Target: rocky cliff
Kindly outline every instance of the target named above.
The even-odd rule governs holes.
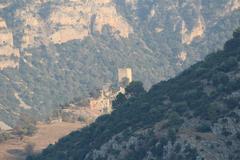
[[[18,61],[19,55],[20,57],[19,51],[13,44],[13,36],[12,32],[8,29],[5,21],[3,20],[5,19],[0,18],[0,53],[1,57],[0,68],[2,70],[9,67],[14,68],[16,69],[18,66],[19,65]]]
[[[231,32],[239,25],[239,0],[223,0],[219,2],[212,0],[208,1],[190,0],[177,1],[171,0],[154,1],[142,0],[127,0],[123,1],[111,0],[27,0],[12,1],[0,0],[0,89],[1,93],[0,102],[0,119],[6,123],[14,125],[17,120],[19,113],[38,113],[36,117],[40,118],[44,117],[58,106],[73,100],[80,100],[87,96],[90,91],[107,83],[115,81],[115,71],[120,67],[133,67],[135,79],[142,80],[147,88],[158,81],[167,79],[175,75],[190,65],[206,56],[211,51],[221,48],[223,42],[231,36]]]

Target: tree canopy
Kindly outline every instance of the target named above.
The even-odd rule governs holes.
[[[139,81],[135,81],[131,82],[125,89],[126,93],[126,96],[133,97],[138,97],[146,93],[146,92],[143,86],[143,83]]]

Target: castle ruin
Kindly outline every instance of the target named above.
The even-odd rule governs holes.
[[[130,68],[122,68],[118,69],[118,86],[117,88],[113,88],[112,84],[108,84],[104,85],[100,91],[100,95],[99,96],[95,98],[93,97],[89,99],[89,104],[86,106],[78,107],[72,106],[68,108],[64,109],[54,117],[57,119],[51,120],[51,123],[58,123],[65,119],[66,122],[66,118],[71,121],[77,121],[80,117],[84,119],[86,121],[92,122],[98,117],[105,114],[110,114],[112,111],[112,103],[115,99],[118,94],[121,93],[125,94],[125,88],[128,84],[132,82],[133,78],[132,77],[132,69]],[[68,117],[63,118],[65,114]],[[124,86],[123,84],[124,81]]]
[[[112,109],[112,102],[116,97],[119,93],[125,93],[125,87],[130,83],[133,81],[132,74],[132,69],[130,68],[119,68],[118,71],[118,87],[117,91],[113,91],[113,90],[111,87],[111,86],[106,87],[106,86],[100,91],[101,93],[99,97],[90,99],[89,104],[91,109],[98,108],[101,113],[111,113]]]
[[[128,79],[128,83],[131,83],[133,79],[132,78],[132,69],[130,68],[119,68],[118,71],[118,83],[121,83],[126,77]]]

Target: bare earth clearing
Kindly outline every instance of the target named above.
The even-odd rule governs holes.
[[[86,126],[86,124],[78,122],[79,123],[74,123],[58,122],[60,123],[46,124],[38,124],[37,126],[38,130],[36,134],[34,136],[30,137],[25,137],[21,140],[22,139],[15,139],[9,140],[4,143],[0,144],[0,160],[22,160],[26,157],[24,149],[27,144],[33,144],[35,145],[34,150],[34,152],[39,152],[50,144],[54,144],[58,139],[68,134],[73,131],[81,128],[85,126]]]

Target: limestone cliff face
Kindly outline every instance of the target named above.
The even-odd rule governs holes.
[[[0,3],[0,9],[3,9],[9,6],[9,3]]]
[[[117,4],[112,0],[89,0],[85,1],[75,0],[60,1],[40,0],[28,1],[23,8],[18,9],[15,14],[15,18],[20,20],[22,23],[21,27],[16,29],[22,31],[22,37],[20,37],[21,44],[19,49],[34,48],[42,45],[49,46],[49,44],[60,44],[75,40],[83,40],[87,37],[95,33],[101,33],[105,25],[110,26],[114,34],[123,38],[128,38],[130,34],[138,34],[134,31],[134,27],[128,23],[127,19],[119,12]],[[194,40],[199,39],[203,39],[210,24],[214,24],[217,22],[212,20],[209,24],[209,20],[204,16],[206,7],[200,1],[191,1],[187,0],[183,2],[177,1],[163,1],[164,6],[157,3],[151,5],[149,9],[148,19],[154,19],[154,33],[160,34],[165,30],[169,30],[168,26],[166,26],[166,23],[174,23],[172,30],[179,33],[181,36],[181,43],[184,45],[191,45]],[[227,2],[223,2],[216,12],[212,16],[215,20],[230,14],[240,8],[240,0],[232,0]],[[134,20],[139,20],[139,14],[146,12],[145,10],[141,10],[140,2],[136,0],[126,0],[125,5],[131,8],[131,12],[134,16]],[[7,37],[12,37],[13,32],[16,32],[14,28],[8,29],[3,19],[0,20],[4,29],[9,31]],[[18,64],[8,60],[4,60],[6,61],[1,63],[2,69],[6,66],[12,66],[14,69]],[[9,50],[16,48],[12,45],[5,47],[0,47],[3,51],[7,49],[8,55],[11,51]],[[164,21],[165,17],[162,17],[161,13],[162,11],[167,12],[170,17]],[[11,3],[0,3],[0,8],[7,8]],[[188,14],[192,11],[192,18]],[[14,56],[18,54],[15,49]],[[212,2],[209,2],[209,7]],[[12,41],[10,38],[8,42]],[[142,24],[137,24],[138,26]],[[7,32],[3,30],[2,32]]]
[[[226,14],[228,14],[239,9],[240,7],[240,0],[230,0],[225,7],[223,11],[223,15]]]
[[[24,21],[24,25],[22,29],[24,30],[24,35],[22,39],[23,48],[33,47],[42,43],[47,44],[47,42],[51,42],[55,44],[59,44],[78,39],[82,40],[94,32],[99,32],[101,33],[104,26],[108,25],[112,27],[112,31],[118,34],[123,38],[127,38],[129,34],[133,32],[131,27],[125,20],[122,16],[117,13],[114,3],[110,0],[92,0],[84,1],[74,0],[70,0],[65,2],[59,3],[53,3],[41,1],[33,1],[24,8],[18,11],[17,16]],[[37,13],[48,3],[51,9],[45,19]]]
[[[18,62],[19,54],[19,50],[14,47],[13,42],[13,37],[12,33],[8,28],[4,19],[0,18],[0,70],[4,69],[5,68],[17,68],[19,64]]]
[[[182,38],[182,42],[183,44],[187,44],[187,45],[191,44],[194,39],[197,38],[202,38],[203,34],[204,36],[205,26],[204,21],[202,17],[199,17],[198,22],[194,25],[193,29],[189,31],[189,30],[186,26],[185,22],[183,20],[182,25],[182,32],[181,30]]]

